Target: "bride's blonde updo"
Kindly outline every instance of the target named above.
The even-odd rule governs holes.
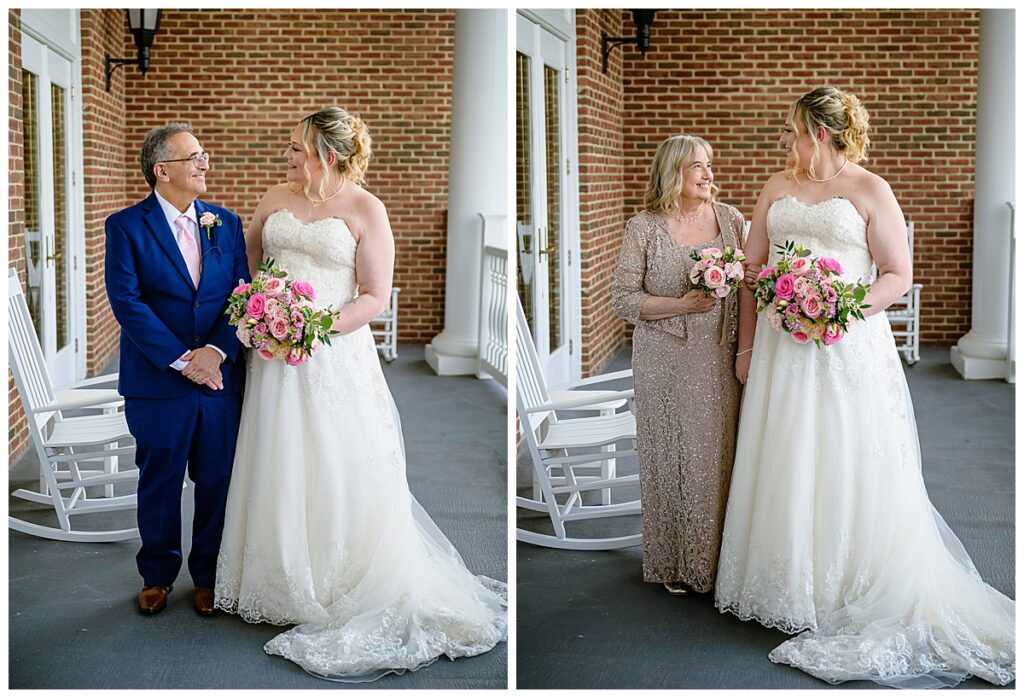
[[[701,146],[705,149],[709,158],[712,156],[712,149],[709,143],[703,138],[681,134],[667,138],[660,144],[655,154],[644,198],[645,209],[654,213],[671,213],[677,210],[683,187],[682,170],[693,162],[696,147]],[[711,188],[711,200],[716,201],[719,188],[712,183]]]
[[[801,126],[803,130],[811,136],[814,146],[814,154],[809,170],[813,170],[819,159],[820,153],[816,135],[818,126],[825,128],[831,139],[833,146],[850,161],[856,163],[867,160],[867,148],[871,144],[868,136],[869,124],[868,113],[856,96],[832,87],[821,87],[807,93],[793,103],[788,114],[790,122]]]
[[[371,156],[371,139],[366,126],[361,119],[337,107],[326,107],[300,120],[302,127],[302,140],[306,147],[307,158],[314,152],[325,173],[334,170],[343,178],[361,184]],[[304,162],[303,168],[306,182],[303,187],[304,193],[309,196],[310,174]],[[328,165],[328,156],[332,152],[337,157],[333,168]],[[325,198],[324,183],[322,179],[319,194],[320,200]]]

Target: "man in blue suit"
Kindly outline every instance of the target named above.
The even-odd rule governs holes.
[[[182,563],[180,497],[186,468],[195,485],[193,531],[188,567],[195,587],[194,608],[203,615],[214,614],[213,590],[228,488],[239,424],[244,367],[240,344],[225,316],[226,300],[240,279],[249,279],[242,225],[236,213],[197,199],[205,192],[209,158],[186,123],[154,128],[146,137],[140,153],[141,169],[153,192],[144,200],[107,218],[105,284],[113,314],[121,327],[119,393],[125,397],[126,420],[137,445],[136,460],[139,469],[137,518],[142,544],[136,563],[145,584],[137,599],[140,612],[153,614],[163,609]]]

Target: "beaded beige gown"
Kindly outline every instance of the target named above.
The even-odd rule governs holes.
[[[643,577],[648,582],[683,582],[699,592],[709,592],[714,586],[734,452],[740,389],[735,373],[737,301],[733,293],[705,313],[687,314],[659,320],[640,320],[640,310],[647,296],[680,297],[692,289],[688,274],[695,262],[688,257],[691,250],[707,247],[740,246],[744,218],[733,206],[714,204],[720,235],[701,245],[680,245],[668,229],[666,215],[642,211],[628,221],[616,268],[612,293],[615,313],[634,324],[632,362],[636,400],[643,529]]]

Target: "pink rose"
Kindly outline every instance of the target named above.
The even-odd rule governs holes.
[[[291,288],[294,293],[309,299],[310,300],[315,300],[315,292],[312,285],[306,281],[302,280],[297,280],[292,283]]]
[[[306,359],[304,353],[301,349],[296,347],[291,350],[285,358],[286,362],[291,366],[297,366],[305,363]]]
[[[242,283],[234,288],[232,292],[234,294],[243,294],[247,292],[250,288],[252,284],[246,283]]]
[[[265,315],[269,316],[273,316],[277,314],[280,304],[278,300],[274,298],[268,298],[265,303],[264,310]]]
[[[776,272],[775,268],[771,267],[766,267],[759,273],[757,277],[759,280],[762,279],[769,278],[775,274]]]
[[[199,219],[199,225],[204,227],[208,226],[212,226],[216,221],[216,215],[210,212],[205,212]]]
[[[716,289],[724,285],[726,281],[724,271],[718,267],[712,266],[704,272],[703,277],[705,284],[712,289]]]
[[[713,247],[705,248],[701,251],[701,256],[705,259],[714,259],[722,257],[722,253],[720,249]]]
[[[816,296],[812,295],[803,299],[800,305],[804,314],[813,319],[815,319],[821,314],[822,306],[820,298]]]
[[[265,348],[262,348],[257,351],[257,353],[261,358],[268,361],[274,359],[274,353]]]
[[[795,277],[789,273],[780,275],[776,280],[775,285],[775,292],[777,297],[782,300],[791,300],[794,295],[794,289]]]
[[[821,323],[815,323],[811,328],[809,335],[811,339],[816,340],[822,340],[825,328]]]
[[[841,329],[837,326],[833,324],[830,324],[826,326],[822,339],[823,343],[828,346],[835,344],[841,340],[844,335]]]
[[[285,288],[285,283],[283,279],[275,277],[268,280],[265,286],[265,292],[267,295],[276,297],[282,293]]]
[[[743,278],[744,274],[744,269],[741,262],[730,262],[725,264],[725,271],[728,278],[732,280],[738,280]]]
[[[251,317],[259,319],[263,317],[265,310],[265,306],[267,298],[263,293],[255,293],[247,300],[247,314]]]
[[[721,298],[728,296],[731,291],[731,289],[728,285],[724,285],[719,287],[714,290],[714,295]]]
[[[283,339],[288,335],[289,329],[287,320],[283,318],[275,318],[270,325],[270,332],[273,337],[279,340]]]
[[[792,274],[799,276],[806,274],[811,268],[811,261],[809,257],[798,257],[793,260],[790,267]]]
[[[794,282],[794,291],[797,297],[808,295],[811,295],[813,288],[812,282],[806,277],[797,277]]]
[[[822,257],[817,261],[820,268],[835,274],[842,274],[843,270],[841,264],[835,259],[828,257]]]
[[[801,331],[794,331],[790,333],[790,337],[799,344],[805,344],[810,341],[810,337],[805,332]]]

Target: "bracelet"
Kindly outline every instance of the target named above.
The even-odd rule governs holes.
[[[752,347],[748,349],[737,353],[737,357],[750,352],[752,352]]]

